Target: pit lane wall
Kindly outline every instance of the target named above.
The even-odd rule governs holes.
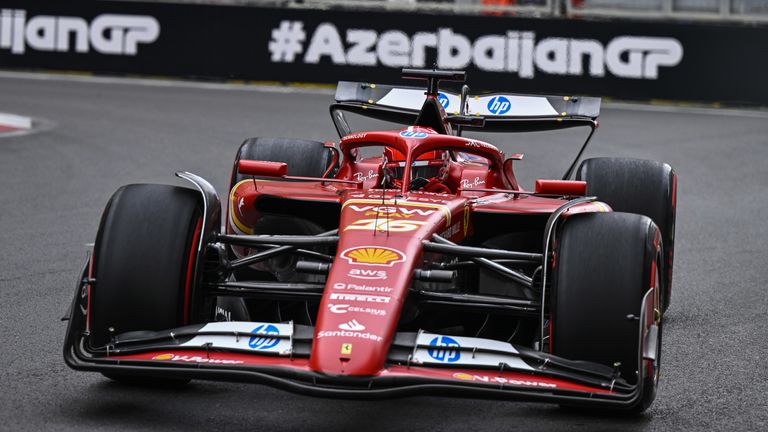
[[[71,0],[0,0],[0,69],[80,71],[109,74],[288,82],[333,83],[339,80],[397,83],[401,67],[432,67],[467,70],[472,89],[533,93],[585,94],[635,100],[655,99],[768,106],[768,86],[765,82],[768,65],[768,25],[657,22],[617,20],[539,19],[476,15],[472,16],[386,12],[221,6],[193,4]]]

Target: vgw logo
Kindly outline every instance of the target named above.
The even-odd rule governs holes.
[[[432,339],[429,344],[430,348],[428,350],[429,356],[440,362],[452,363],[458,361],[461,355],[459,348],[460,348],[460,344],[453,338],[446,336],[439,336]]]
[[[90,24],[84,19],[79,17],[42,15],[34,16],[27,20],[26,10],[1,9],[0,14],[0,49],[10,49],[12,54],[24,54],[27,47],[39,51],[70,52],[73,44],[76,53],[88,53],[92,48],[102,54],[125,55],[137,55],[139,44],[150,44],[156,41],[160,33],[160,26],[157,20],[151,16],[108,14],[97,15]]]
[[[448,96],[441,92],[439,92],[437,98],[438,102],[441,104],[444,109],[448,109],[450,102]]]
[[[507,97],[501,96],[495,96],[488,102],[487,107],[490,112],[495,115],[502,115],[508,112],[511,107],[511,103]]]
[[[251,333],[258,333],[259,335],[251,336],[248,343],[249,347],[259,350],[265,350],[273,348],[279,343],[279,338],[272,338],[266,335],[272,335],[279,336],[280,334],[279,330],[276,326],[269,324],[263,324],[256,327]]]
[[[422,132],[410,131],[406,130],[399,133],[400,136],[407,138],[421,139],[427,137],[428,134],[426,132]]]

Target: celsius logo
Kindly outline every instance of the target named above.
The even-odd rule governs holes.
[[[549,37],[538,39],[534,32],[511,29],[497,34],[485,34],[473,39],[448,27],[440,28],[436,31],[417,31],[411,35],[399,29],[380,31],[361,28],[339,29],[335,23],[323,22],[312,30],[305,30],[304,22],[283,20],[271,31],[272,38],[267,45],[272,62],[315,64],[328,61],[335,65],[400,68],[405,67],[425,68],[435,62],[438,69],[465,69],[472,65],[479,70],[500,73],[512,73],[522,78],[533,79],[537,71],[547,74],[604,77],[608,71],[616,77],[636,79],[658,79],[660,68],[677,66],[683,58],[683,47],[679,40],[669,37],[633,36],[618,36],[605,43],[596,39]]]
[[[160,25],[154,17],[150,16],[107,14],[98,15],[89,24],[85,19],[78,17],[42,15],[34,16],[27,20],[26,11],[3,9],[0,13],[0,49],[10,49],[12,54],[24,54],[27,47],[39,51],[71,52],[73,47],[76,53],[88,53],[92,48],[102,54],[125,55],[137,55],[139,44],[150,44],[157,40],[160,33]]]
[[[508,98],[501,96],[495,96],[488,102],[487,107],[490,112],[495,115],[502,115],[506,113],[510,110],[511,104]]]
[[[422,132],[410,131],[406,130],[400,132],[399,135],[405,138],[409,138],[420,139],[427,137],[427,133],[426,132]]]
[[[459,360],[461,354],[459,350],[460,344],[453,338],[446,336],[439,336],[432,339],[429,344],[428,355],[437,361],[442,362],[452,363]]]
[[[441,104],[444,109],[448,109],[450,103],[449,99],[444,93],[440,92],[437,97],[438,102]]]
[[[269,324],[262,324],[255,328],[251,333],[259,333],[260,335],[250,337],[248,344],[251,348],[259,350],[265,350],[273,348],[279,343],[279,339],[266,336],[267,335],[272,335],[279,336],[280,332],[276,326]]]

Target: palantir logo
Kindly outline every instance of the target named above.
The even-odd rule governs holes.
[[[399,135],[405,138],[409,138],[420,139],[427,137],[428,134],[426,132],[422,132],[410,131],[406,130],[400,132]]]
[[[440,362],[452,363],[457,361],[460,359],[461,353],[459,349],[461,345],[454,339],[447,336],[437,336],[430,341],[428,352],[429,356]]]
[[[511,107],[511,103],[507,97],[501,96],[495,96],[488,102],[487,107],[490,112],[495,115],[502,115],[508,112]]]
[[[251,336],[248,344],[251,348],[259,350],[265,350],[273,348],[279,343],[279,338],[273,338],[266,335],[272,335],[279,336],[280,334],[279,330],[276,326],[269,324],[263,324],[256,327],[251,333],[258,333],[259,335]]]
[[[450,102],[448,96],[441,92],[439,92],[437,98],[438,102],[441,104],[444,109],[448,109]]]

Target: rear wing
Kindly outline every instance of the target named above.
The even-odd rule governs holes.
[[[461,110],[461,95],[450,91],[441,90],[438,94],[438,100],[446,111],[448,121],[468,116],[484,117],[484,121],[477,125],[469,125],[465,122],[461,122],[463,129],[474,129],[486,132],[522,132],[552,130],[572,127],[585,126],[594,128],[600,111],[600,98],[584,96],[557,96],[527,95],[508,93],[495,93],[472,95],[467,95],[465,111]],[[337,86],[335,97],[337,103],[331,105],[331,114],[341,137],[351,132],[343,116],[343,112],[353,112],[364,116],[411,126],[416,119],[425,99],[425,88],[342,81]]]

